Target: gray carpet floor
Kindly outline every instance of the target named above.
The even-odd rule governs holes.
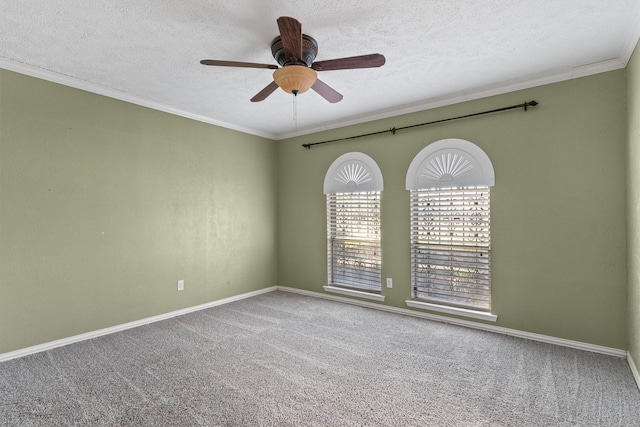
[[[414,318],[286,292],[274,292],[14,360],[0,364],[0,426],[461,426],[640,426],[640,393],[624,359]]]

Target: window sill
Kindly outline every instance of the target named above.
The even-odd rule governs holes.
[[[379,294],[362,291],[355,290],[328,285],[322,288],[327,292],[336,293],[344,295],[352,296],[381,302],[385,300],[385,296]]]
[[[497,315],[485,312],[467,309],[446,306],[429,303],[413,300],[406,300],[405,303],[409,307],[438,312],[466,317],[493,322],[497,322]]]

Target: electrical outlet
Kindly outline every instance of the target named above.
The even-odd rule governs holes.
[[[393,287],[393,283],[392,278],[387,278],[386,281],[386,286],[387,288],[391,288]]]
[[[178,280],[177,284],[177,288],[179,292],[180,291],[184,290],[184,280]]]

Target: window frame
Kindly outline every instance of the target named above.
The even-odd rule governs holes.
[[[328,285],[324,287],[326,291],[383,301],[382,287],[381,208],[381,194],[383,190],[382,174],[376,162],[366,154],[358,152],[351,152],[339,156],[329,167],[324,179],[324,193],[326,197],[327,227],[327,281]],[[337,208],[332,214],[331,201],[339,199],[343,201],[343,213],[347,214],[346,205],[356,209],[342,219],[345,247],[349,242],[352,253],[344,252],[343,261],[352,262],[354,268],[344,271],[352,280],[336,279],[336,239],[339,233],[336,227],[339,222]],[[358,206],[365,208],[362,212],[358,212]],[[347,255],[353,255],[351,261]],[[355,213],[355,217],[348,216]]]
[[[487,312],[491,312],[491,288],[490,265],[491,251],[490,228],[490,188],[486,187],[411,190],[411,296],[417,300],[433,304]]]
[[[417,242],[414,232],[415,223],[413,202],[417,192],[423,193],[431,191],[474,191],[478,188],[486,188],[488,199],[490,199],[490,189],[496,182],[492,163],[484,151],[476,145],[466,140],[452,138],[437,141],[426,146],[413,159],[408,169],[406,179],[406,190],[410,190],[411,208],[410,222],[411,246],[411,299],[406,301],[407,306],[486,320],[496,321],[498,317],[490,312],[493,308],[491,297],[491,254],[490,217],[491,213],[490,200],[488,202],[486,215],[487,223],[487,270],[488,302],[481,307],[453,298],[430,298],[419,292],[420,284],[416,281],[419,257],[414,254]],[[455,250],[445,250],[445,254],[453,256],[462,248],[454,248]],[[453,269],[442,277],[456,277]],[[450,267],[443,266],[442,271]],[[439,248],[435,245],[434,250]]]
[[[381,293],[382,289],[381,260],[380,198],[381,192],[371,192],[331,193],[326,195],[327,201],[327,260],[328,282],[329,286],[337,286],[354,289],[361,291]]]

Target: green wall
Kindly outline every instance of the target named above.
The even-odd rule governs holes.
[[[393,277],[394,288],[382,290],[388,305],[407,308],[404,301],[410,297],[409,223],[409,193],[404,189],[407,169],[414,156],[429,143],[445,138],[467,139],[481,147],[492,160],[497,182],[492,191],[492,277],[493,313],[500,317],[495,325],[621,349],[627,349],[627,316],[625,162],[626,91],[625,70],[619,70],[430,110],[290,139],[279,143],[280,230],[279,235],[279,284],[319,292],[326,283],[326,245],[325,198],[322,190],[325,173],[335,159],[346,152],[359,151],[370,155],[380,166],[384,179],[382,198],[382,237],[383,277]],[[518,104],[535,99],[541,104],[525,112],[518,110],[364,138],[304,149],[301,144],[399,127]]]
[[[627,68],[628,112],[628,160],[627,165],[628,179],[628,252],[629,296],[628,300],[629,322],[629,335],[628,350],[637,367],[640,362],[640,221],[640,49],[638,44]]]
[[[493,310],[500,326],[622,349],[630,348],[636,360],[640,359],[640,231],[634,226],[640,215],[640,155],[638,118],[638,53],[627,70],[620,70],[277,142],[186,119],[7,71],[0,72],[0,353],[11,351],[275,285],[322,292],[326,281],[326,213],[322,185],[327,168],[340,154],[358,150],[375,158],[382,170],[385,186],[382,198],[383,277],[394,278],[394,289],[383,289],[387,305],[406,308],[404,301],[410,297],[408,192],[404,190],[406,171],[413,157],[429,143],[445,138],[464,138],[480,146],[492,158],[497,182],[492,191],[492,240]],[[305,149],[300,144],[405,126],[534,100],[541,104],[525,112],[519,110]],[[627,211],[630,232],[629,247],[630,279],[627,284]],[[185,279],[185,291],[176,291],[176,280]],[[629,85],[629,121],[625,109]],[[627,150],[629,173],[624,174]],[[629,181],[629,205],[625,194]]]
[[[277,284],[277,153],[274,141],[232,131],[14,73],[0,69],[0,353],[173,311]],[[185,279],[185,291],[177,292],[177,279]]]

